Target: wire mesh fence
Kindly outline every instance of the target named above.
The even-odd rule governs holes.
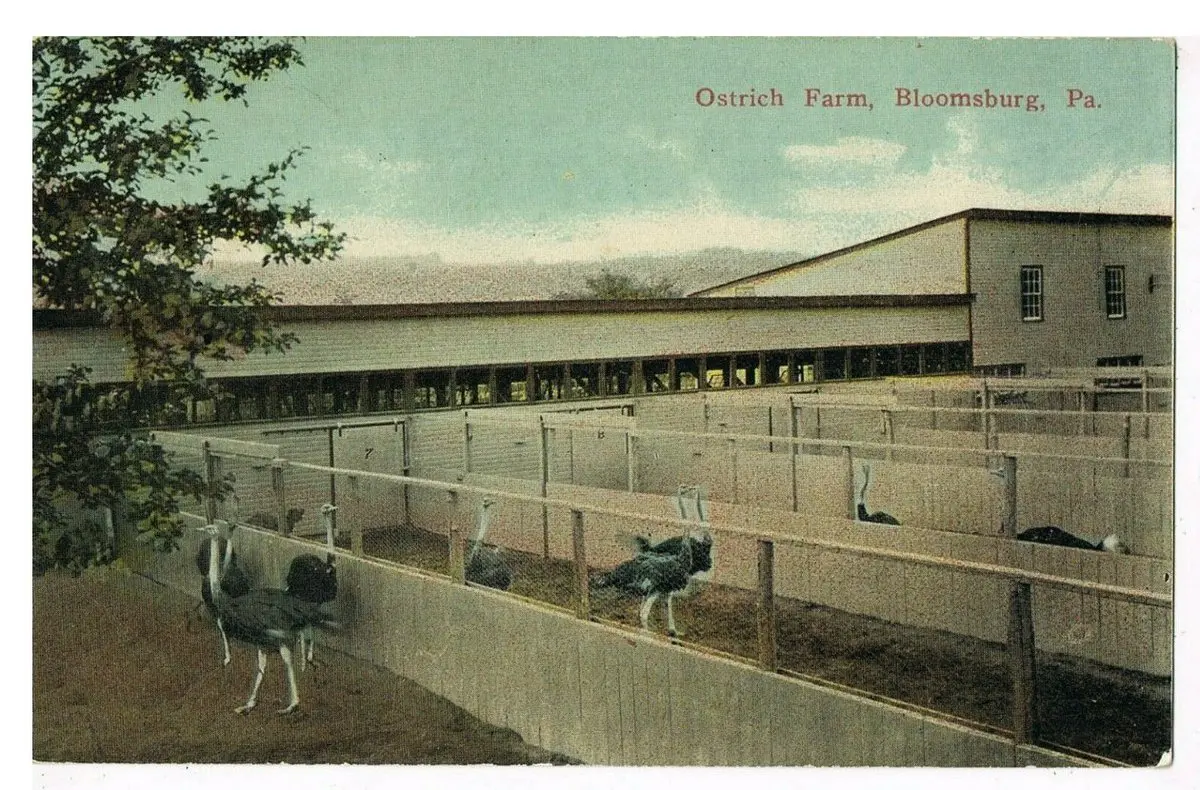
[[[1171,656],[1170,565],[1131,557],[1105,556],[1056,547],[1014,546],[1014,554],[998,544],[976,556],[981,544],[928,541],[916,547],[892,529],[862,534],[849,522],[793,532],[773,530],[769,519],[762,529],[720,524],[706,526],[715,537],[713,579],[692,586],[672,603],[678,638],[689,645],[877,696],[1015,734],[1012,715],[1021,698],[1013,680],[1009,591],[1013,583],[1031,584],[1033,595],[1027,623],[1042,649],[1035,667],[1037,737],[1132,762],[1144,762],[1170,738],[1169,678]],[[309,505],[292,526],[292,534],[322,541],[318,515],[322,502],[337,499],[336,546],[342,550],[485,586],[615,625],[639,629],[645,596],[596,588],[595,578],[638,556],[634,535],[655,542],[698,528],[671,513],[669,498],[559,483],[472,473],[468,479],[432,480],[276,458],[200,444],[200,451],[174,449],[176,461],[229,482],[233,491],[217,504],[216,516],[268,529],[279,530],[278,516]],[[1105,742],[1102,733],[1134,720],[1138,732],[1119,743]],[[1072,705],[1088,717],[1088,727],[1068,727],[1060,710]],[[662,599],[649,612],[649,630],[663,634],[665,609]],[[504,584],[490,584],[477,574],[501,566],[507,574]],[[763,541],[771,542],[770,572],[763,577]],[[479,564],[472,579],[472,560],[481,555],[496,562]],[[1157,669],[1130,673],[1129,666]]]

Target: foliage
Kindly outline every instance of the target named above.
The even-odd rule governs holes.
[[[554,298],[561,299],[633,299],[676,298],[682,295],[677,284],[665,278],[643,282],[630,275],[617,273],[604,268],[599,275],[585,277],[585,289],[556,294]]]
[[[253,350],[284,351],[296,338],[273,327],[262,311],[278,297],[254,280],[248,285],[218,285],[199,277],[217,242],[233,242],[262,252],[262,265],[329,260],[340,250],[344,237],[316,217],[309,201],[287,204],[281,187],[301,152],[294,151],[238,184],[223,176],[195,200],[154,197],[185,193],[187,184],[205,177],[204,144],[215,137],[207,121],[184,109],[164,119],[147,113],[151,100],[176,88],[191,106],[207,100],[246,100],[248,85],[301,63],[298,49],[289,41],[237,38],[41,38],[33,42],[33,287],[39,306],[89,311],[120,334],[130,354],[130,387],[105,389],[88,384],[87,369],[75,367],[53,382],[34,382],[34,560],[79,566],[90,561],[93,542],[80,536],[66,541],[81,548],[66,561],[50,548],[69,534],[60,503],[72,497],[85,507],[121,505],[147,541],[159,548],[171,548],[179,534],[178,499],[200,494],[196,475],[169,468],[160,450],[134,437],[130,418],[149,392],[164,410],[179,409],[185,397],[207,393],[203,361],[235,359]],[[114,431],[113,423],[124,414],[123,427]]]

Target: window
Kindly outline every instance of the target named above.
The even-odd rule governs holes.
[[[1142,355],[1126,355],[1124,356],[1118,356],[1101,358],[1097,359],[1096,367],[1140,367],[1143,363],[1143,359]]]
[[[1020,272],[1021,304],[1021,315],[1023,321],[1043,321],[1043,285],[1042,266],[1023,266]]]
[[[975,366],[974,373],[976,376],[987,377],[1019,377],[1025,375],[1025,365],[1022,363],[1009,363],[1007,364],[997,364],[991,365]]]
[[[1125,268],[1121,266],[1106,266],[1105,271],[1105,301],[1107,317],[1111,319],[1125,318]]]

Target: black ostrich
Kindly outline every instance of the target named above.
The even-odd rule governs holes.
[[[870,480],[870,470],[867,465],[863,465],[864,481],[859,493],[857,508],[857,521],[897,526],[901,525],[900,521],[888,513],[881,511],[872,513],[868,511],[866,500],[866,493]]]
[[[209,570],[210,556],[214,550],[211,541],[203,541],[200,546],[195,559],[197,568],[201,576],[201,591],[202,603],[216,622],[221,637],[224,654],[223,665],[229,665],[231,657],[228,640],[221,622],[217,615],[208,574]],[[223,558],[220,564],[220,586],[223,593],[230,598],[237,598],[250,591],[250,581],[238,563],[230,540],[224,540]],[[219,545],[217,553],[222,553]]]
[[[691,556],[688,589],[678,594],[685,595],[693,591],[695,582],[706,582],[711,580],[714,563],[714,544],[711,534],[704,533],[675,536],[653,545],[647,537],[639,535],[633,536],[634,544],[639,554],[648,552],[657,554],[674,555],[679,553],[682,543],[688,542]]]
[[[498,547],[484,548],[483,542],[490,520],[490,510],[496,501],[486,496],[482,501],[477,527],[466,563],[465,573],[467,581],[501,590],[508,590],[513,580],[513,572],[501,557],[500,551]]]
[[[1104,551],[1127,554],[1129,550],[1120,540],[1116,534],[1111,534],[1096,544],[1078,537],[1057,526],[1050,525],[1027,529],[1017,534],[1017,539],[1022,541],[1084,549]]]
[[[229,638],[257,647],[258,668],[250,696],[244,705],[235,709],[239,713],[248,713],[256,706],[258,693],[267,665],[266,649],[278,650],[286,669],[289,691],[289,704],[278,713],[289,714],[298,709],[300,702],[292,660],[292,647],[306,627],[332,627],[336,625],[317,605],[299,600],[279,590],[252,590],[237,598],[228,597],[221,588],[219,554],[220,539],[229,540],[229,525],[224,521],[196,528],[210,534],[210,546],[208,575],[218,621]]]
[[[649,630],[648,619],[654,603],[661,596],[666,596],[667,621],[668,634],[674,638],[677,634],[673,613],[673,597],[689,586],[693,561],[692,548],[700,538],[678,540],[674,552],[641,551],[632,559],[622,563],[609,572],[595,577],[590,585],[597,589],[612,588],[629,595],[642,595],[644,599],[640,612],[642,630]]]
[[[332,513],[337,509],[335,505],[326,502],[321,509],[322,520],[325,527],[328,551],[324,560],[312,554],[302,554],[292,560],[286,577],[284,593],[304,602],[320,605],[335,600],[338,590],[337,575],[332,551],[334,544]],[[313,633],[311,627],[303,630],[300,637],[301,665],[303,671],[310,662],[316,665],[313,656]]]

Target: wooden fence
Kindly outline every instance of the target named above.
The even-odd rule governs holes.
[[[758,590],[760,601],[774,601],[777,595],[821,602],[851,611],[883,607],[870,613],[898,622],[931,617],[926,626],[956,630],[969,623],[971,635],[997,640],[987,629],[1004,632],[1014,659],[1013,682],[1025,716],[1013,723],[1017,742],[1027,742],[1033,730],[1031,677],[1034,633],[1048,637],[1047,649],[1088,647],[1087,656],[1118,665],[1169,674],[1171,645],[1169,565],[1142,567],[1146,574],[1163,573],[1162,579],[1119,575],[1118,570],[1138,568],[1146,558],[1106,556],[1086,564],[1076,550],[1020,544],[1012,539],[1016,508],[1012,495],[1006,497],[1006,539],[960,536],[958,547],[944,543],[949,536],[921,530],[868,529],[838,534],[848,523],[796,516],[765,529],[760,518],[749,528],[721,519],[718,507],[710,509],[721,555],[715,581]],[[260,445],[235,448],[232,442],[166,434],[155,439],[179,452],[191,447],[206,460],[206,473],[215,480],[214,446],[229,456],[269,459],[272,467],[289,466],[359,480],[373,480],[432,493],[454,491],[456,501],[487,495],[518,504],[518,532],[529,537],[530,506],[540,518],[544,554],[570,558],[577,564],[577,612],[587,615],[587,567],[616,564],[623,556],[605,556],[617,531],[630,529],[631,523],[647,522],[674,533],[687,527],[687,523],[586,501],[587,493],[616,493],[570,487],[521,494],[467,483],[427,480],[359,470],[342,470],[270,457],[279,448]],[[764,669],[773,671],[774,619],[766,611],[759,621],[759,659]],[[452,577],[463,579],[461,538],[449,523]],[[548,525],[565,517],[566,544],[550,542]],[[363,525],[351,523],[351,552],[363,557]],[[949,613],[966,621],[940,622]],[[1101,638],[1083,638],[1091,627]],[[205,518],[214,519],[215,507],[209,505]],[[423,505],[433,510],[434,498],[426,497]],[[1036,584],[1040,599],[1035,606],[1032,591]]]
[[[334,647],[409,678],[491,724],[512,729],[530,743],[597,765],[790,766],[1086,766],[1092,763],[915,712],[813,684],[531,604],[514,597],[339,552],[339,599],[334,603],[346,628],[326,639]],[[311,549],[311,544],[248,528],[240,532],[238,555],[255,578],[279,581],[293,556]],[[131,560],[143,572],[192,596],[198,593],[191,557],[199,537],[186,536],[183,552],[166,555],[143,551]],[[251,673],[249,664],[232,669]]]

